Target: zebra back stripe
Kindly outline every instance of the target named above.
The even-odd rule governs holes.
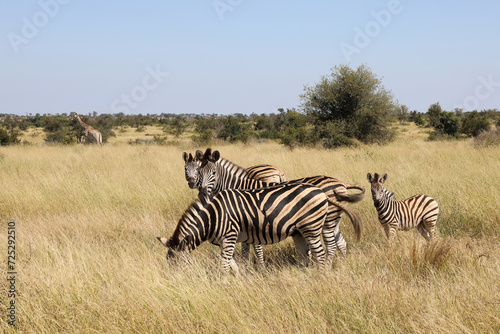
[[[203,206],[201,202],[196,201],[184,212],[171,238],[164,243],[169,249],[169,253],[181,251],[192,250],[205,241],[221,246],[224,261],[223,270],[229,270],[230,264],[234,251],[234,243],[243,242],[255,244],[269,244],[278,242],[298,232],[305,238],[311,250],[320,264],[324,264],[324,250],[320,240],[327,212],[328,202],[325,193],[314,186],[305,184],[287,184],[261,189],[248,190],[234,189],[226,189],[215,196],[212,201]]]

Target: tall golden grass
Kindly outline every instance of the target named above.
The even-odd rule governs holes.
[[[347,259],[336,261],[333,268],[322,274],[313,267],[303,268],[298,265],[291,240],[265,247],[266,269],[250,264],[242,267],[242,275],[222,281],[217,248],[207,242],[192,253],[190,265],[184,267],[165,259],[165,248],[156,240],[156,236],[170,236],[182,213],[196,196],[196,191],[188,188],[183,173],[182,150],[193,151],[197,148],[184,143],[177,147],[140,146],[112,143],[101,148],[84,146],[15,146],[0,149],[0,211],[2,247],[6,263],[7,221],[16,221],[17,279],[17,331],[24,333],[168,333],[175,332],[198,333],[300,332],[421,333],[498,333],[500,329],[500,209],[500,147],[475,148],[471,142],[424,142],[420,136],[405,132],[391,145],[332,150],[304,149],[289,150],[276,144],[217,145],[222,156],[243,166],[265,163],[276,165],[285,172],[287,179],[323,174],[366,186],[368,195],[362,202],[350,205],[363,219],[362,241],[356,244],[350,221],[343,217],[341,229],[349,245]],[[436,199],[441,209],[438,221],[439,240],[429,245],[416,231],[398,232],[394,246],[388,246],[371,200],[366,177],[367,172],[389,173],[386,187],[400,199],[422,192]],[[2,291],[0,329],[4,332],[14,332],[6,317],[6,294]],[[6,292],[7,282],[2,278],[0,289]]]

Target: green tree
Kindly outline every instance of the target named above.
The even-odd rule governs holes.
[[[21,142],[20,141],[17,137],[18,136],[18,132],[16,131],[12,131],[11,133],[3,128],[0,128],[0,144],[1,146],[5,146],[13,144],[17,144]]]
[[[250,136],[249,131],[249,123],[242,123],[242,118],[237,116],[235,117],[230,115],[226,117],[222,118],[222,127],[216,137],[221,138],[230,142],[238,141],[247,142]]]
[[[109,114],[103,114],[98,117],[97,117],[92,125],[93,126],[101,132],[103,142],[107,142],[109,137],[116,137],[116,133],[112,130],[115,124],[115,120],[113,116]]]
[[[460,121],[453,112],[441,112],[440,120],[438,126],[437,124],[436,129],[445,134],[449,136],[456,137],[458,134],[460,127]]]
[[[178,116],[169,122],[169,125],[171,129],[170,132],[172,134],[176,137],[178,137],[184,133],[188,126],[186,122],[184,117],[180,116]]]
[[[425,124],[425,122],[422,116],[423,115],[419,113],[418,112],[414,118],[414,123],[418,126],[424,126]]]
[[[465,115],[462,122],[462,126],[460,132],[470,137],[474,137],[478,136],[482,132],[488,130],[490,127],[490,122],[484,113],[478,113],[477,111],[473,111]]]
[[[70,122],[65,115],[58,115],[56,116],[48,116],[43,119],[43,124],[44,130],[47,134],[46,135],[45,141],[51,143],[56,143],[69,144],[74,142],[74,138],[76,138],[76,133],[72,130],[70,126]]]
[[[436,127],[440,124],[440,120],[441,114],[443,111],[439,103],[439,102],[432,104],[428,109],[427,113],[429,122],[430,127]]]
[[[408,120],[409,118],[409,108],[405,105],[399,105],[396,110],[397,115],[398,119],[400,122],[404,122]]]
[[[280,111],[280,115],[279,115],[282,120],[283,128],[278,135],[280,143],[288,147],[292,150],[298,145],[303,145],[308,143],[307,116],[293,109],[287,109],[286,113],[283,109],[277,109]]]
[[[320,129],[325,127],[332,128],[328,125],[333,123],[335,128],[342,129],[343,133],[336,133],[346,138],[354,138],[367,143],[381,142],[391,140],[393,136],[389,126],[390,122],[394,117],[396,108],[392,93],[384,88],[381,81],[367,66],[363,65],[354,70],[346,65],[340,65],[333,68],[330,76],[323,76],[319,83],[311,87],[306,86],[304,94],[300,95],[303,109],[312,121],[317,133],[328,134]],[[345,122],[345,126],[338,127],[338,121]]]

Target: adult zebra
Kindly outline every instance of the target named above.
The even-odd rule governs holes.
[[[194,158],[191,153],[187,154],[188,153],[183,151],[182,156],[185,163],[184,167],[185,173],[185,177],[189,187],[192,189],[195,189],[199,187],[199,180],[200,182],[199,173],[199,169],[201,165],[201,160],[203,156],[203,152],[199,150],[196,150]]]
[[[324,240],[327,250],[327,263],[329,266],[332,261],[335,250],[337,247],[343,256],[346,252],[346,243],[339,229],[339,222],[344,211],[349,216],[354,228],[357,240],[360,240],[361,230],[361,221],[357,214],[353,212],[342,203],[342,201],[351,202],[358,202],[364,198],[365,191],[362,186],[352,184],[344,183],[334,178],[326,176],[315,176],[288,181],[284,184],[297,183],[306,183],[314,185],[323,190],[329,199],[329,208],[324,228],[325,228]],[[266,187],[273,184],[267,184],[257,180],[249,178],[248,173],[242,168],[228,160],[221,158],[218,150],[212,153],[210,149],[207,149],[202,159],[202,166],[200,169],[200,176],[202,180],[200,197],[210,198],[212,196],[225,189],[231,188],[238,189],[252,189]],[[361,190],[361,193],[353,194],[348,193],[347,189],[356,189]]]
[[[368,172],[367,178],[371,185],[372,198],[377,211],[379,220],[383,227],[390,243],[393,242],[397,229],[405,231],[415,227],[428,242],[436,236],[436,223],[439,211],[438,203],[431,197],[424,195],[416,195],[404,200],[397,200],[392,192],[389,192],[383,185],[387,179],[387,173],[380,177],[378,173],[372,174]]]
[[[293,237],[301,259],[306,259],[307,245],[322,269],[324,265],[325,254],[321,241],[321,235],[325,235],[324,224],[328,209],[328,199],[323,191],[312,185],[304,184],[282,184],[277,186],[266,188],[245,190],[241,189],[227,189],[220,192],[209,202],[204,205],[199,201],[195,201],[183,214],[171,238],[158,238],[168,249],[167,258],[176,256],[178,252],[184,252],[193,250],[203,242],[208,241],[221,247],[222,269],[228,272],[232,268],[237,272],[238,270],[233,258],[235,243],[242,242],[259,245],[277,243],[289,236]]]
[[[201,161],[203,156],[203,152],[197,149],[194,156],[190,153],[184,152],[182,153],[183,159],[185,163],[184,167],[185,171],[185,177],[191,189],[199,188],[201,191],[201,179],[199,176],[199,169],[201,165]],[[285,182],[285,175],[281,170],[274,166],[266,164],[257,165],[246,168],[249,177],[259,180],[266,183],[280,183]],[[264,260],[262,246],[260,245],[254,245],[254,250],[257,258],[260,264],[264,266]],[[241,252],[242,259],[248,260],[250,252],[250,246],[243,242]],[[202,202],[206,199],[202,196],[198,196]]]
[[[245,168],[247,172],[249,177],[255,179],[259,180],[265,183],[281,183],[286,182],[286,179],[284,173],[276,167],[271,165],[265,164],[253,166]]]
[[[197,149],[194,156],[191,153],[183,152],[182,156],[185,163],[184,167],[185,171],[185,177],[188,184],[191,189],[199,188],[201,180],[199,177],[199,170],[203,156],[203,152]],[[265,164],[248,167],[245,169],[250,178],[259,180],[266,183],[281,183],[286,181],[284,173],[278,168],[274,166]]]

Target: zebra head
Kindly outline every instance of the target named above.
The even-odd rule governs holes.
[[[386,192],[386,191],[383,185],[384,183],[387,179],[387,174],[384,174],[381,178],[378,173],[374,173],[373,177],[372,174],[368,172],[367,177],[367,178],[371,185],[372,198],[376,206],[379,202],[384,196]]]
[[[199,171],[200,173],[200,192],[199,197],[209,198],[213,197],[214,188],[218,181],[217,165],[215,164],[220,157],[219,151],[215,151],[212,153],[211,149],[207,148],[201,160],[202,160],[201,166]]]
[[[189,156],[185,151],[182,155],[185,163],[184,170],[185,168],[185,177],[187,181],[190,188],[195,189],[199,187],[199,180],[200,182],[199,174],[199,170],[201,163],[201,159],[203,154],[200,150],[197,150],[194,157],[189,152]]]
[[[189,252],[193,247],[190,245],[194,242],[192,236],[188,235],[181,240],[174,235],[169,239],[162,237],[157,237],[158,240],[168,249],[166,257],[167,259],[171,259],[182,258],[187,259]]]

